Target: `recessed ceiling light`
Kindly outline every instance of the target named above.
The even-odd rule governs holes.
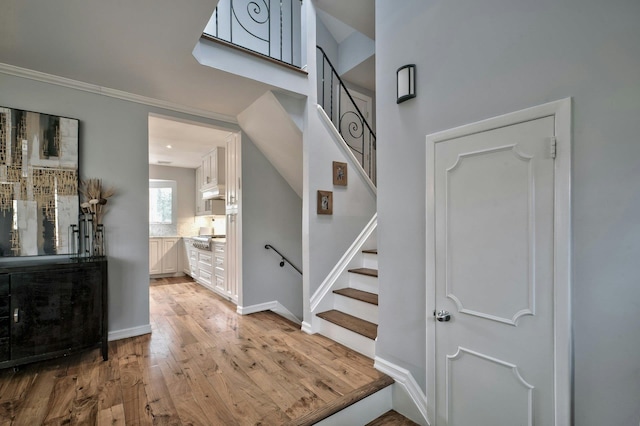
[[[166,145],[166,148],[171,149],[172,149],[172,145]]]

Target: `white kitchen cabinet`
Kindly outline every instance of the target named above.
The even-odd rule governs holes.
[[[224,200],[216,199],[211,199],[203,200],[202,195],[202,180],[203,170],[202,166],[196,169],[196,179],[195,198],[196,196],[195,208],[196,216],[209,215],[225,215],[225,204]]]
[[[162,238],[162,273],[178,273],[178,265],[179,253],[178,246],[179,238]]]
[[[195,281],[227,299],[237,304],[237,291],[234,291],[234,287],[229,286],[226,276],[226,259],[225,261],[226,241],[214,240],[212,246],[212,250],[204,250],[195,248],[191,246],[186,249],[188,255],[191,273],[189,274]]]
[[[194,247],[191,246],[191,238],[183,238],[184,243],[182,247],[182,265],[184,273],[191,276],[190,255],[190,249]]]
[[[227,296],[230,297],[234,296],[230,293],[226,284],[225,273],[225,267],[224,263],[225,257],[225,247],[226,243],[219,241],[214,241],[213,245],[214,265],[214,270],[215,286],[218,291],[223,293]]]
[[[149,275],[162,274],[162,239],[158,238],[150,238],[149,243]]]
[[[216,147],[203,157],[201,161],[202,176],[201,177],[201,189],[204,190],[215,187],[219,187],[221,193],[224,193],[225,177],[225,148],[221,147]]]
[[[179,245],[180,238],[174,237],[169,238],[159,237],[149,238],[149,275],[168,274],[176,274],[179,269]]]
[[[203,170],[202,166],[196,169],[196,185],[195,189],[196,207],[196,215],[212,215],[211,206],[211,200],[203,200],[201,191],[203,180]]]
[[[213,280],[212,281],[213,271],[213,256],[211,251],[202,250],[198,250],[198,277],[197,281],[210,289],[214,289]]]

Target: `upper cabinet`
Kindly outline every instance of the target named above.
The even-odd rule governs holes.
[[[196,215],[225,215],[225,206],[224,202],[226,175],[225,160],[225,148],[217,147],[204,156],[201,161],[201,166],[196,169]]]
[[[221,147],[216,147],[202,158],[201,167],[202,171],[201,182],[201,189],[203,192],[217,187],[220,194],[224,194],[225,176],[225,148]]]

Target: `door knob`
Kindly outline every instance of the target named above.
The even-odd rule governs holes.
[[[436,316],[437,321],[442,322],[446,322],[450,321],[451,317],[450,313],[449,312],[444,310],[441,310],[436,313],[433,314]]]

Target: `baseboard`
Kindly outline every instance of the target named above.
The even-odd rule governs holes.
[[[374,359],[374,368],[384,373],[393,378],[398,385],[402,386],[419,412],[423,419],[423,421],[417,423],[424,424],[429,424],[427,412],[427,403],[426,396],[409,371],[377,356]]]
[[[314,333],[312,325],[308,322],[303,320],[301,330],[302,331],[308,334],[316,334]]]
[[[292,313],[283,305],[277,301],[272,301],[259,304],[247,306],[237,306],[237,313],[241,315],[246,315],[250,314],[269,310],[299,325],[302,324],[301,320]]]
[[[377,213],[376,213],[362,231],[353,243],[344,254],[311,297],[310,304],[310,311],[314,313],[322,299],[331,291],[333,286],[341,275],[347,268],[352,259],[359,253],[362,247],[377,227]]]
[[[113,331],[108,332],[108,340],[111,341],[119,340],[127,338],[134,337],[146,334],[150,334],[152,330],[150,324],[146,324],[146,325],[124,329]]]

